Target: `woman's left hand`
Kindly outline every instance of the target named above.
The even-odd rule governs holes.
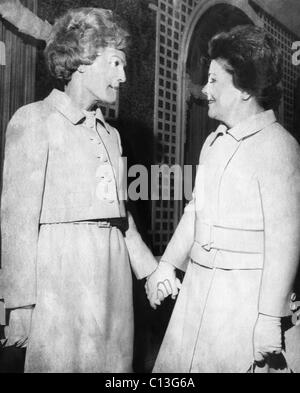
[[[5,335],[7,339],[5,346],[9,346],[26,347],[31,326],[31,322],[33,307],[26,307],[22,308],[19,308],[11,310],[9,320],[9,325],[5,327]]]
[[[156,306],[161,304],[164,299],[170,295],[175,299],[181,286],[180,280],[176,278],[175,267],[168,263],[161,261],[160,262],[157,268],[147,279],[145,286],[147,297],[152,308],[156,309]]]
[[[254,350],[254,360],[259,363],[266,362],[269,355],[280,354],[282,350],[282,342],[281,317],[275,317],[263,314],[259,314],[254,330],[253,340]]]

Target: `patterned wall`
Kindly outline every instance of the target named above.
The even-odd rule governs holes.
[[[297,130],[294,129],[295,124],[294,120],[295,112],[294,114],[295,98],[295,89],[297,81],[300,76],[300,68],[292,64],[292,43],[300,39],[291,33],[274,19],[263,11],[259,9],[257,10],[259,17],[264,21],[264,27],[271,35],[280,48],[283,54],[283,103],[282,101],[283,111],[282,115],[285,128],[295,135]]]
[[[156,164],[166,164],[170,166],[177,164],[176,159],[177,140],[176,135],[177,107],[176,105],[178,84],[177,81],[177,72],[180,49],[180,41],[187,21],[194,8],[197,4],[199,0],[186,0],[178,3],[178,7],[174,7],[173,0],[158,0],[157,5],[157,26],[156,49],[156,71],[155,92],[154,125],[154,131],[157,141],[155,150]],[[172,198],[172,194],[174,191],[174,182],[171,178],[171,196],[171,200],[163,200],[153,201],[152,208],[152,243],[156,254],[161,254],[164,248],[174,231],[176,219],[175,214],[175,202]],[[162,195],[164,185],[161,188]]]

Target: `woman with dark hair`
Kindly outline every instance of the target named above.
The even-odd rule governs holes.
[[[183,216],[162,258],[157,270],[149,279],[153,282],[162,265],[185,270],[184,262],[189,255],[189,261],[181,290],[154,368],[154,372],[246,372],[251,365],[285,368],[283,349],[289,366],[300,373],[300,327],[292,327],[290,299],[298,266],[300,246],[300,163],[299,146],[293,137],[277,122],[273,110],[279,105],[281,76],[280,53],[270,37],[260,27],[242,26],[216,36],[210,41],[209,50],[211,61],[207,84],[204,89],[208,102],[208,116],[222,122],[216,131],[209,135],[201,151],[193,198],[186,208]],[[159,283],[160,295],[168,296],[168,290]]]
[[[3,289],[6,308],[10,311],[7,345],[27,346],[25,368],[26,372],[131,372],[133,344],[132,268],[138,280],[147,276],[158,266],[155,259],[140,237],[130,214],[126,214],[122,180],[124,169],[119,133],[105,121],[99,108],[96,112],[88,111],[98,101],[111,104],[116,101],[119,85],[125,81],[125,52],[128,34],[116,21],[111,11],[93,8],[82,8],[69,11],[56,22],[45,51],[45,57],[51,73],[66,84],[64,92],[54,89],[46,99],[18,109],[7,128],[1,217],[2,221],[2,243]]]

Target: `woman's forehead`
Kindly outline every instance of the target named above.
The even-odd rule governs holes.
[[[225,59],[215,59],[211,61],[209,69],[209,74],[217,74],[215,75],[229,74],[226,68],[229,66]]]
[[[113,47],[106,47],[99,53],[104,53],[109,57],[118,57],[125,65],[126,63],[126,57],[125,53],[121,50],[117,49]]]

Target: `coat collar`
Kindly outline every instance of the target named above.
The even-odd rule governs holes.
[[[276,122],[276,118],[273,110],[268,110],[252,116],[251,116],[227,131],[227,133],[234,137],[238,141],[250,136],[260,131],[266,127]]]
[[[107,126],[100,108],[95,111],[89,111],[81,110],[71,99],[67,94],[57,89],[53,89],[49,96],[45,99],[57,110],[73,124],[75,125],[81,122],[85,119],[88,120],[92,117],[100,121],[104,128],[108,131]]]
[[[218,127],[214,133],[213,141],[221,134],[223,135],[226,133],[230,135],[239,142],[240,141],[260,131],[266,127],[276,122],[276,118],[273,110],[268,110],[252,116],[251,116],[230,129],[228,129],[223,123]]]

